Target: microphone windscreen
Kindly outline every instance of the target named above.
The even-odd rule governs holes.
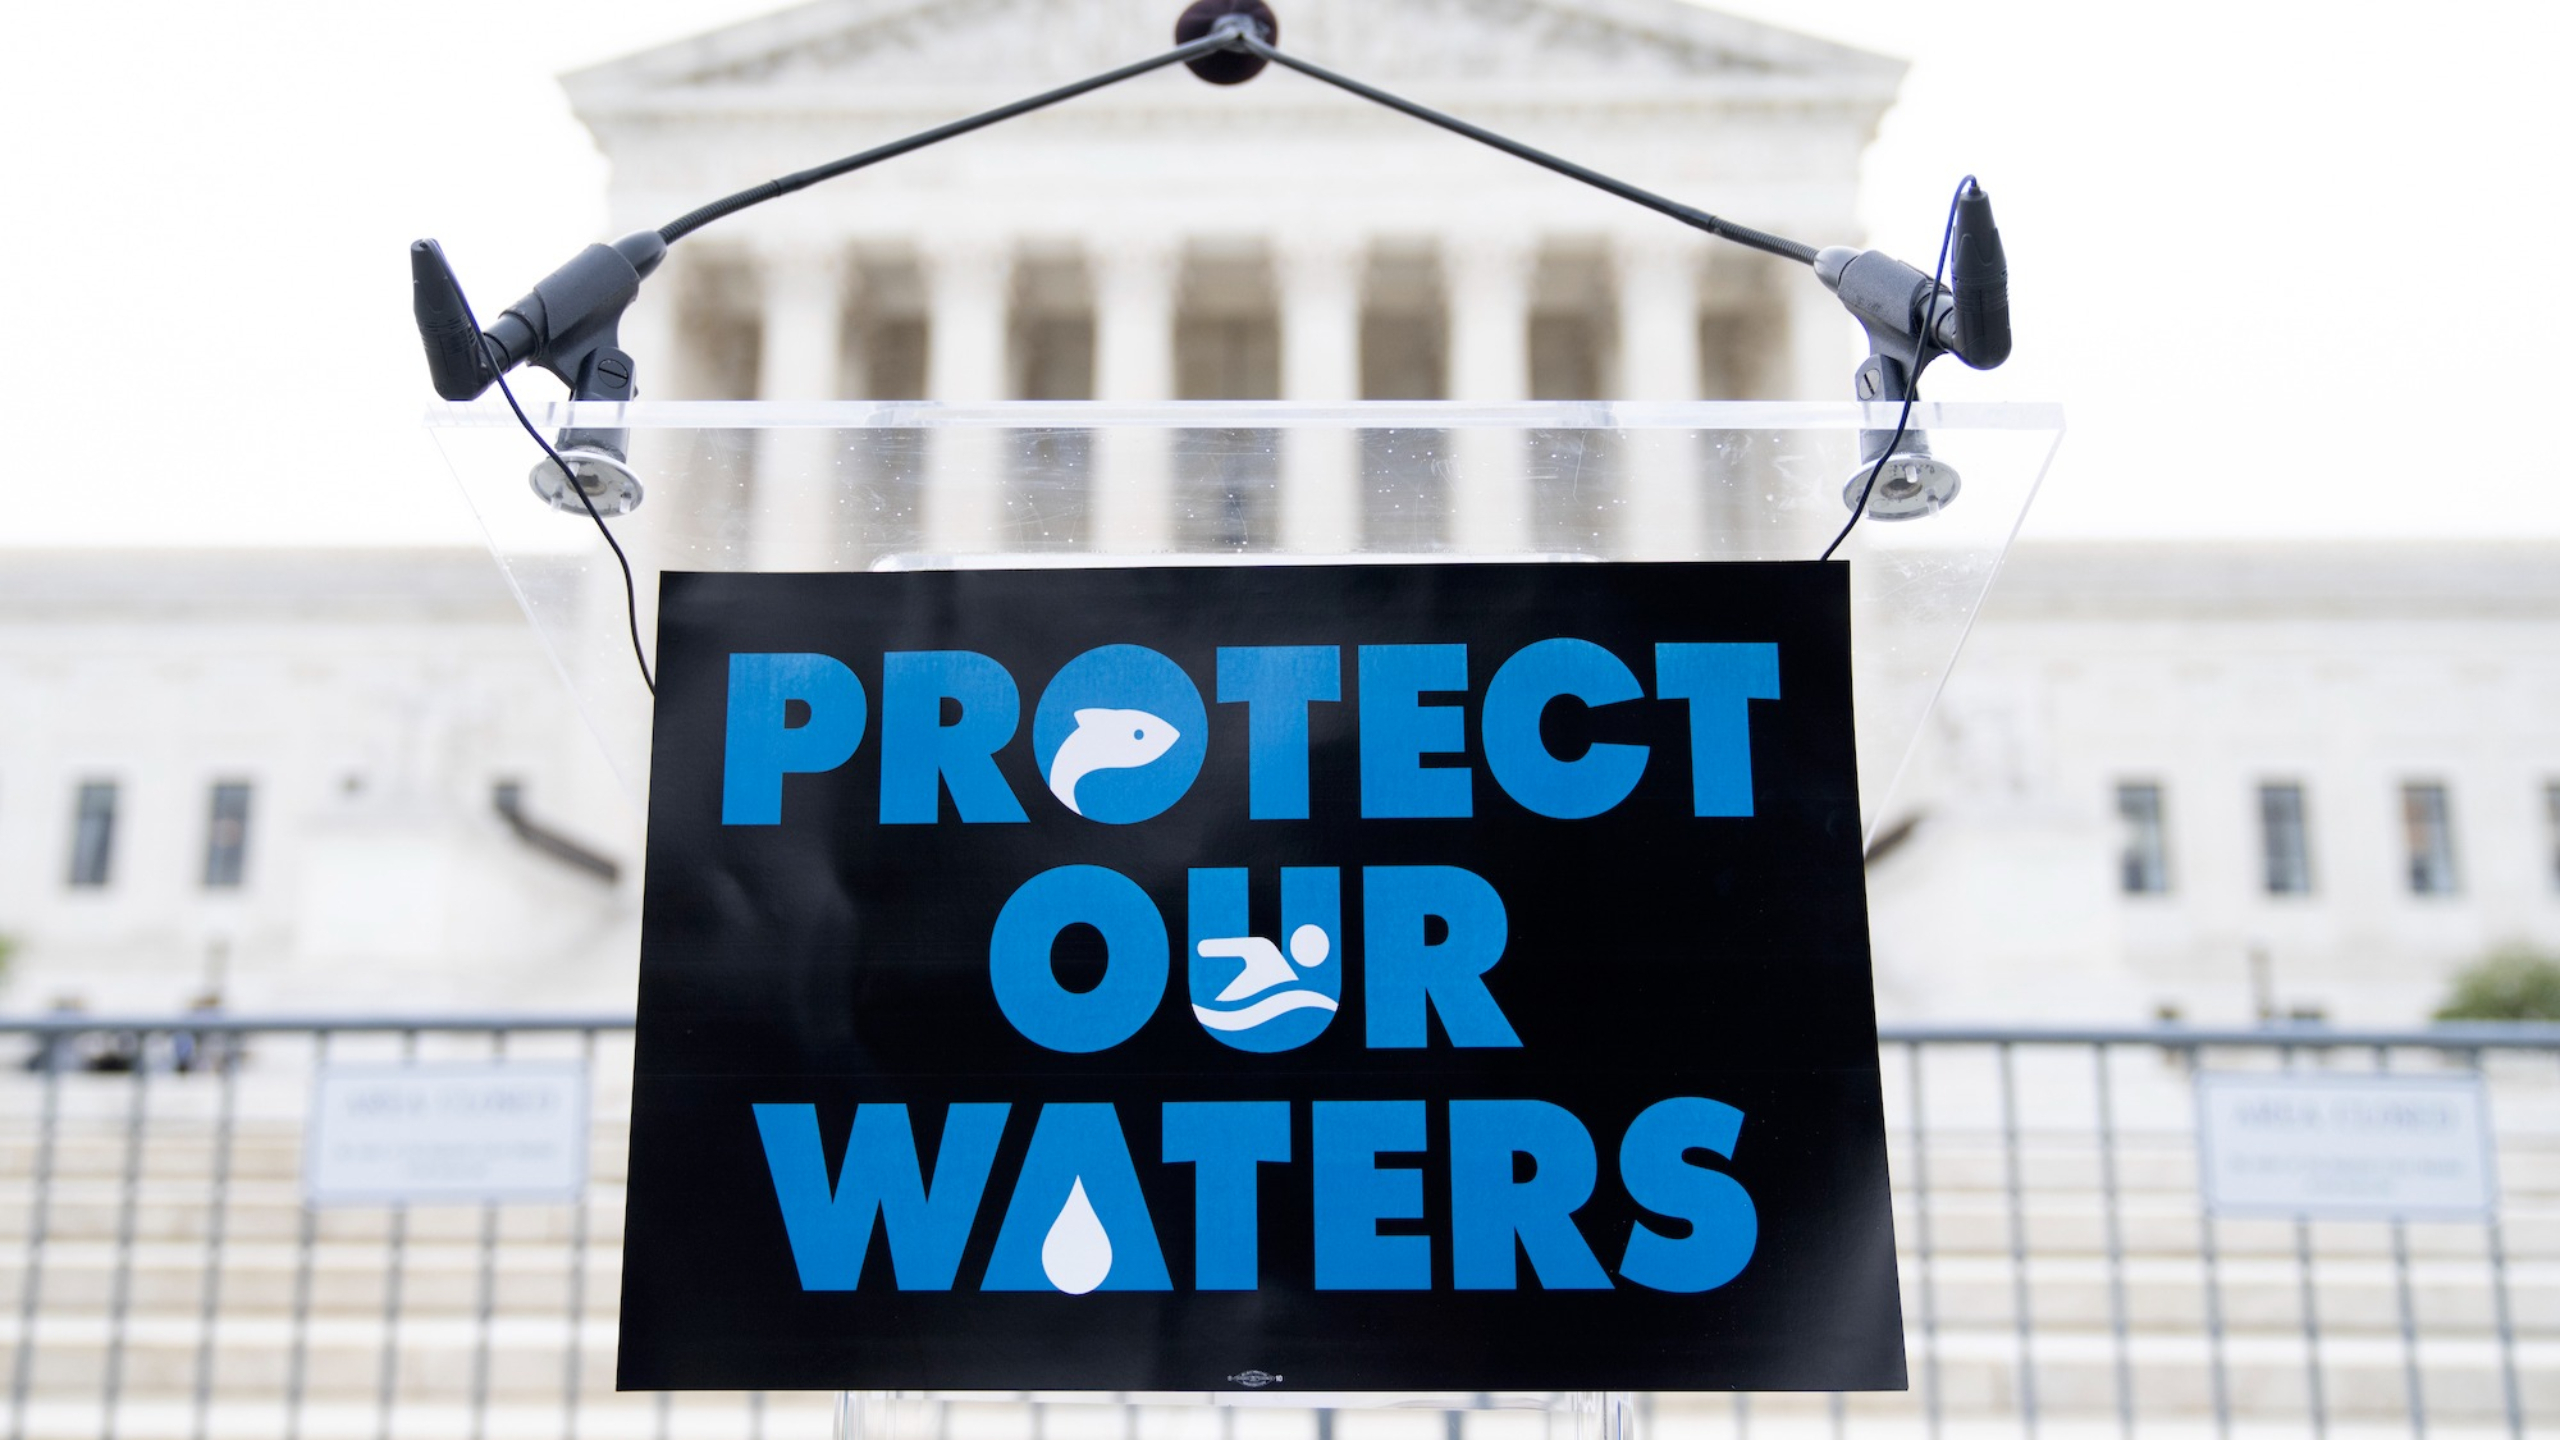
[[[2012,350],[2005,255],[1987,195],[1977,186],[1970,186],[1959,200],[1952,274],[1959,358],[1975,369],[1990,369],[2004,362]]]
[[[458,285],[435,240],[419,240],[411,246],[414,312],[434,386],[440,397],[455,401],[472,400],[486,389],[491,378],[479,331],[471,320]]]

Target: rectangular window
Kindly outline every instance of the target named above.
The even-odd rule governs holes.
[[[2269,895],[2308,895],[2312,890],[2305,792],[2301,783],[2263,783],[2259,788],[2264,887]]]
[[[100,888],[110,883],[118,787],[113,781],[90,781],[81,783],[76,792],[69,884],[78,888]]]
[[[2120,888],[2125,894],[2162,894],[2168,891],[2163,791],[2157,782],[2119,783],[2116,792],[2117,813],[2124,827],[2120,864]]]
[[[2420,895],[2449,895],[2457,892],[2458,884],[2447,787],[2439,782],[2416,782],[2402,786],[2402,806],[2410,893]]]
[[[244,884],[252,786],[244,782],[219,782],[212,786],[205,855],[204,884],[209,889],[238,889]]]

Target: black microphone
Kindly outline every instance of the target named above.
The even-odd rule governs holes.
[[[613,243],[589,245],[498,316],[485,332],[475,329],[459,284],[436,241],[422,238],[411,246],[414,312],[436,392],[449,401],[466,401],[478,397],[507,371],[528,363],[548,371],[570,387],[572,401],[626,402],[636,397],[633,360],[618,345],[617,330],[624,311],[667,252],[661,234],[644,230]],[[534,489],[553,507],[573,513],[622,514],[639,505],[643,488],[627,462],[627,431],[615,428],[569,428],[558,435],[557,460],[548,454],[529,476]]]
[[[1957,339],[1955,354],[1972,369],[1991,369],[2006,361],[2011,349],[2007,270],[2004,250],[1986,193],[1970,181],[1959,199],[1951,271]]]
[[[436,241],[424,238],[412,244],[413,309],[435,390],[442,399],[466,402],[485,392],[496,376],[483,345],[481,335],[469,316],[457,280]]]

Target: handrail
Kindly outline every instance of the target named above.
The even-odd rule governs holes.
[[[159,1033],[436,1033],[506,1031],[584,1032],[632,1030],[635,1018],[628,1014],[441,1014],[404,1016],[362,1012],[348,1015],[247,1015],[213,1012],[142,1016],[69,1012],[36,1016],[0,1017],[0,1034],[58,1035],[102,1032]]]
[[[2541,1022],[2470,1022],[2391,1029],[2348,1029],[2301,1022],[2263,1026],[2192,1026],[2020,1025],[1922,1022],[1879,1025],[1878,1040],[1883,1044],[2018,1045],[2139,1045],[2179,1051],[2215,1047],[2492,1049],[2560,1049],[2560,1024]],[[154,1033],[438,1033],[498,1031],[615,1032],[634,1029],[633,1015],[559,1013],[394,1015],[362,1012],[348,1015],[249,1015],[210,1012],[151,1015],[57,1013],[37,1016],[0,1016],[0,1034],[52,1035],[103,1032]]]

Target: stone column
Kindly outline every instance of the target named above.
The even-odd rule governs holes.
[[[668,267],[644,285],[621,319],[617,333],[621,347],[634,358],[635,400],[655,402],[694,397],[690,392],[697,387],[698,366],[691,363],[691,340],[680,332],[679,316],[683,285],[690,273]]]
[[[927,237],[922,253],[929,304],[927,398],[950,406],[1001,401],[1008,391],[1006,369],[1012,264],[1011,247],[996,238]],[[944,554],[977,553],[1003,548],[1001,530],[1006,456],[1000,437],[984,431],[942,429],[929,436],[923,528],[927,548]]]
[[[1360,398],[1360,334],[1365,242],[1349,235],[1283,235],[1274,259],[1280,292],[1283,399],[1300,404],[1343,405]],[[1280,500],[1280,530],[1282,547],[1299,552],[1349,553],[1359,546],[1361,523],[1360,457],[1356,437],[1342,431],[1298,429],[1285,435]]]
[[[758,568],[792,570],[833,568],[844,561],[839,547],[858,542],[849,520],[858,512],[855,481],[848,475],[841,438],[833,429],[774,429],[763,433],[750,500],[749,552]],[[842,251],[814,244],[765,246],[757,255],[761,313],[758,398],[768,402],[821,403],[840,398],[842,332],[850,270]]]
[[[1613,248],[1619,344],[1617,391],[1622,398],[1639,403],[1696,400],[1700,375],[1698,247],[1679,235],[1648,233],[1622,238]],[[1697,446],[1687,432],[1643,428],[1630,433],[1619,479],[1623,497],[1620,554],[1635,559],[1691,559],[1701,554],[1704,540]]]
[[[1535,243],[1506,234],[1453,237],[1442,250],[1449,319],[1450,399],[1462,402],[1505,405],[1530,399],[1529,331]],[[1452,437],[1456,465],[1447,500],[1451,510],[1446,533],[1456,549],[1473,553],[1514,553],[1528,548],[1532,531],[1527,466],[1530,438],[1524,431],[1505,429],[1463,429]]]
[[[1781,398],[1800,401],[1845,402],[1855,399],[1853,377],[1864,352],[1858,327],[1837,298],[1804,267],[1789,264],[1772,266],[1785,323],[1786,341]]]
[[[1151,234],[1097,236],[1088,252],[1095,312],[1095,400],[1106,403],[1149,404],[1175,399],[1174,334],[1182,249],[1174,238]],[[1090,534],[1095,549],[1123,552],[1167,551],[1174,544],[1174,491],[1168,431],[1123,426],[1096,434]]]

